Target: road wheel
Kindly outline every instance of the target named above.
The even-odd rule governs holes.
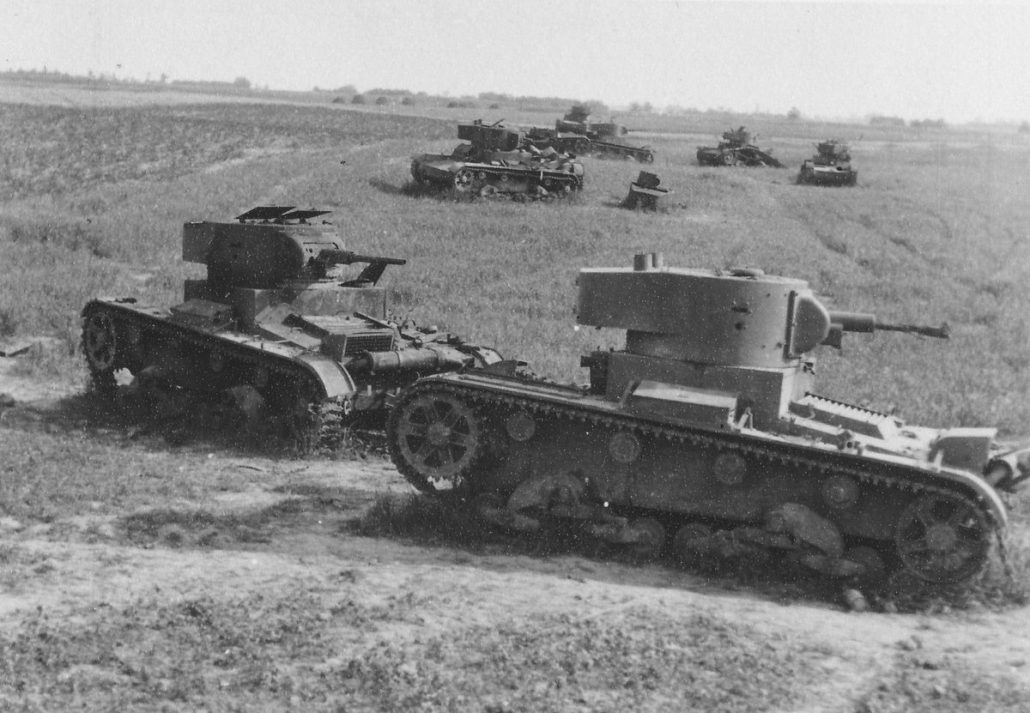
[[[712,528],[702,523],[687,523],[679,528],[673,537],[672,546],[675,557],[684,564],[693,564],[699,560],[703,547],[699,546],[700,542],[707,540],[712,534]]]
[[[391,456],[398,469],[412,485],[424,492],[433,493],[463,489],[472,467],[482,452],[484,435],[481,424],[471,407],[453,394],[430,391],[416,392],[396,405],[390,415],[387,431]]]
[[[991,529],[984,514],[971,503],[961,498],[942,494],[926,494],[916,498],[904,509],[896,524],[895,543],[899,556],[907,569],[923,580],[935,583],[950,583],[965,580],[977,574],[985,564],[989,552]]]
[[[860,585],[872,587],[878,586],[886,580],[888,571],[885,562],[878,551],[868,546],[856,546],[845,551],[842,559],[861,564],[864,568],[864,572],[855,578]]]
[[[633,557],[641,559],[654,559],[660,554],[665,542],[665,530],[663,526],[657,519],[650,517],[644,517],[631,522],[629,526],[639,538],[630,547]]]

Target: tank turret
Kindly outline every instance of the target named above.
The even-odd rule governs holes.
[[[995,428],[938,428],[910,425],[896,416],[821,396],[816,392],[814,351],[821,346],[840,346],[843,333],[886,331],[946,339],[948,327],[882,323],[872,314],[828,309],[803,280],[773,275],[754,269],[707,270],[667,267],[659,254],[636,255],[633,268],[587,268],[578,274],[577,321],[582,325],[625,330],[625,347],[586,354],[580,364],[589,369],[589,383],[580,388],[483,372],[446,374],[421,380],[402,393],[388,423],[388,441],[395,464],[413,485],[428,492],[457,487],[476,498],[483,516],[506,527],[535,530],[552,519],[579,520],[591,535],[654,555],[666,549],[688,560],[706,551],[726,555],[783,553],[829,576],[875,580],[898,567],[930,582],[962,582],[974,576],[985,563],[995,533],[1006,527],[1007,510],[998,490],[1013,490],[1030,476],[1030,449],[997,446]]]
[[[310,222],[328,212],[262,205],[236,217],[235,222],[188,222],[182,228],[182,259],[206,266],[207,278],[185,280],[183,302],[166,309],[142,305],[132,298],[103,298],[91,301],[83,310],[83,348],[95,384],[102,393],[114,392],[117,372],[126,371],[138,388],[148,393],[187,393],[202,400],[246,404],[248,419],[263,411],[274,416],[308,417],[308,406],[334,405],[345,413],[384,410],[401,387],[422,375],[491,364],[501,359],[493,350],[468,344],[459,337],[430,328],[398,325],[389,319],[388,291],[378,284],[388,265],[405,265],[405,259],[349,251],[333,225],[326,221]],[[343,267],[362,264],[357,274],[342,274]]]
[[[626,329],[625,350],[596,352],[583,360],[591,374],[591,391],[619,401],[633,385],[643,379],[732,394],[755,427],[773,431],[794,428],[784,419],[795,401],[804,399],[814,386],[814,358],[809,353],[822,344],[840,348],[844,332],[899,331],[946,339],[947,327],[882,324],[872,314],[828,310],[802,280],[765,274],[760,270],[746,268],[721,271],[666,268],[660,254],[637,255],[633,268],[582,269],[578,279],[577,321],[582,325]],[[691,405],[683,405],[683,417],[690,417]]]

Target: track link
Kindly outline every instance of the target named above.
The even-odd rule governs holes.
[[[397,426],[406,404],[416,399],[434,395],[465,403],[484,420],[514,413],[524,413],[535,419],[558,419],[567,423],[576,423],[583,433],[594,430],[617,431],[632,434],[640,442],[652,439],[665,442],[686,452],[704,449],[737,455],[749,462],[785,466],[809,479],[819,480],[834,476],[846,476],[867,487],[897,492],[899,498],[913,502],[921,498],[930,504],[946,502],[948,509],[941,515],[926,514],[925,531],[916,532],[915,544],[921,546],[923,537],[944,537],[932,528],[949,517],[963,516],[985,532],[966,552],[971,566],[954,568],[955,579],[967,579],[983,568],[992,535],[1000,527],[983,503],[955,488],[929,482],[928,473],[911,473],[899,466],[896,473],[874,472],[834,457],[833,453],[811,455],[797,452],[801,447],[793,443],[764,443],[740,434],[711,432],[620,413],[604,413],[593,409],[560,402],[561,392],[552,392],[557,398],[543,399],[498,392],[477,384],[445,379],[425,379],[406,390],[391,415],[387,438],[391,454],[400,472],[417,488],[425,492],[437,492],[434,484],[405,457],[397,439]],[[451,476],[454,485],[474,494],[482,457],[488,450],[483,442],[474,457],[464,460]],[[569,387],[566,395],[569,401],[583,398],[583,393]],[[922,515],[917,513],[908,518],[918,524]],[[659,516],[670,514],[654,511]]]

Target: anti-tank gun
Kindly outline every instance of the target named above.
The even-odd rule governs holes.
[[[687,560],[710,551],[721,555],[782,553],[828,575],[874,580],[901,568],[928,582],[961,582],[973,577],[984,566],[994,535],[1007,525],[1006,507],[998,492],[1026,480],[1028,451],[998,447],[994,428],[934,428],[907,424],[897,416],[817,395],[813,351],[821,345],[839,346],[844,332],[890,331],[939,338],[947,336],[947,327],[882,323],[871,314],[829,310],[803,281],[749,269],[717,271],[665,267],[658,255],[638,255],[632,268],[583,269],[578,276],[577,322],[582,325],[625,330],[625,347],[586,354],[580,363],[589,369],[589,384],[583,389],[472,372],[428,377],[405,390],[391,416],[387,434],[392,457],[408,480],[428,493],[456,487],[479,499],[484,517],[508,527],[533,529],[555,518],[580,520],[591,534],[653,554],[665,549]]]
[[[388,293],[379,283],[387,266],[405,264],[405,259],[348,251],[333,225],[308,221],[327,212],[265,205],[238,216],[235,222],[191,222],[183,225],[183,259],[206,266],[206,278],[185,280],[183,302],[167,309],[142,305],[132,298],[94,299],[83,309],[83,346],[95,386],[103,393],[114,393],[119,372],[132,379],[135,390],[160,403],[174,402],[181,413],[188,398],[240,409],[249,420],[263,413],[279,421],[306,422],[312,407],[330,406],[343,414],[383,412],[401,387],[426,374],[483,366],[500,360],[495,352],[436,329],[403,326],[389,320]],[[341,267],[364,265],[356,276],[341,275]]]

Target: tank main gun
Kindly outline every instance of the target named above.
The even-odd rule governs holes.
[[[352,286],[363,284],[376,285],[388,265],[405,265],[407,260],[393,257],[365,255],[346,250],[329,248],[321,250],[315,258],[310,263],[313,274],[317,279],[322,279],[326,274],[329,268],[336,265],[349,265],[357,263],[367,263],[367,265],[355,279],[347,282],[346,285]]]
[[[831,310],[829,314],[830,322],[829,333],[822,343],[824,345],[840,348],[844,332],[871,333],[878,331],[894,331],[947,340],[950,336],[950,328],[945,322],[938,326],[903,324],[892,324],[879,322],[875,315],[867,313]]]

